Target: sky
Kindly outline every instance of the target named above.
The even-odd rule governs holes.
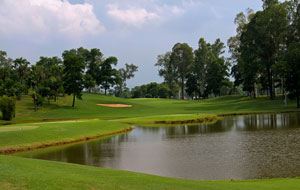
[[[134,78],[128,81],[127,85],[131,88],[135,86],[152,82],[160,82],[164,80],[158,76],[158,68],[154,66],[156,62],[157,55],[170,51],[176,42],[187,43],[195,49],[201,36],[212,43],[219,37],[226,45],[228,37],[234,36],[236,27],[233,22],[236,14],[249,8],[256,11],[261,10],[262,4],[261,0],[16,0],[0,0],[0,50],[7,52],[9,57],[14,58],[22,57],[34,64],[38,61],[40,56],[61,56],[63,51],[74,48],[83,47],[88,49],[99,48],[105,57],[114,56],[118,58],[118,68],[124,67],[125,63],[138,65],[139,69]]]

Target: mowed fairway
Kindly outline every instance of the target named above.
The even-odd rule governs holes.
[[[297,111],[295,101],[288,101],[288,107],[285,106],[282,97],[278,97],[273,101],[269,100],[268,97],[260,97],[256,99],[252,99],[248,97],[240,96],[231,96],[216,98],[205,100],[181,100],[159,99],[124,99],[108,96],[84,93],[83,100],[77,100],[74,108],[71,107],[72,97],[67,97],[61,98],[56,102],[46,103],[36,112],[34,113],[32,99],[28,96],[24,96],[22,100],[17,103],[17,112],[14,122],[28,122],[49,119],[73,119],[92,118],[115,119],[129,118],[151,116],[155,116],[181,114],[195,114],[199,113],[214,114],[246,113],[259,112],[272,112]],[[132,105],[132,107],[112,108],[114,107],[103,107],[96,104],[121,104]]]

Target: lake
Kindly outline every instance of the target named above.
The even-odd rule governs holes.
[[[268,178],[275,178],[296,177],[300,176],[300,113],[285,113],[281,114],[263,114],[225,117],[213,124],[188,125],[172,127],[141,127],[135,126],[133,131],[121,135],[65,146],[34,151],[20,154],[21,156],[40,159],[65,162],[107,168],[132,171],[178,178],[201,180],[257,179]]]

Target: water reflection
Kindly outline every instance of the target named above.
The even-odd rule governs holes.
[[[231,179],[250,179],[259,178],[292,177],[300,176],[300,113],[291,113],[289,114],[270,114],[227,117],[212,124],[207,124],[190,126],[164,127],[156,127],[150,128],[136,127],[132,132],[122,135],[100,140],[96,140],[85,143],[49,149],[26,153],[22,156],[42,159],[82,164],[101,167],[141,172],[165,176],[181,178],[210,180]]]

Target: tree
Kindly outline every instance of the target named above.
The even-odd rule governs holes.
[[[253,80],[248,81],[250,75],[251,76],[256,76],[256,73],[253,75],[250,74],[247,78],[246,76],[249,69],[250,68],[245,68],[245,64],[241,55],[241,36],[247,26],[248,23],[250,22],[254,15],[254,11],[251,9],[247,9],[245,14],[242,12],[238,13],[235,18],[234,23],[237,27],[236,31],[236,35],[232,37],[230,37],[227,43],[229,48],[229,52],[231,55],[229,59],[229,60],[233,66],[232,66],[231,70],[231,74],[234,78],[234,86],[238,86],[243,85],[245,90],[249,91],[250,92],[255,92],[255,90],[251,87],[253,86],[254,88]],[[253,94],[255,98],[255,93],[253,93]]]
[[[196,75],[192,74],[190,74],[188,75],[187,76],[186,88],[186,92],[191,98],[192,96],[192,100],[196,95],[197,93],[198,95],[200,90],[199,88],[200,84],[199,86],[198,81]]]
[[[85,74],[84,77],[84,88],[86,88],[90,93],[90,89],[95,86],[95,83],[93,77],[89,74]]]
[[[33,65],[32,65],[30,70],[30,74],[29,79],[32,90],[32,95],[34,106],[35,111],[37,111],[37,107],[42,104],[41,103],[41,101],[39,104],[38,99],[40,96],[39,94],[38,96],[39,87],[41,86],[42,82],[46,77],[46,73],[45,75],[43,68],[41,66]],[[39,100],[43,100],[41,99],[39,99]]]
[[[64,86],[65,92],[69,95],[73,94],[73,100],[72,107],[75,107],[75,98],[82,99],[82,91],[84,87],[84,80],[83,75],[85,67],[84,61],[84,57],[82,55],[78,54],[77,50],[73,49],[72,50],[64,51],[62,57],[63,55],[64,75],[63,79],[64,83]]]
[[[134,77],[135,75],[134,73],[138,71],[138,66],[137,66],[133,64],[127,64],[126,62],[125,67],[126,68],[122,68],[118,70],[119,79],[121,79],[117,82],[118,86],[118,96],[120,97],[122,96],[123,88],[127,87],[126,86],[126,81]]]
[[[201,38],[198,43],[198,49],[194,51],[195,57],[195,70],[194,68],[195,77],[194,75],[195,84],[199,84],[199,91],[202,95],[205,98],[207,95],[206,89],[207,81],[207,77],[208,67],[211,57],[211,53],[209,49],[210,44],[207,44],[203,37]]]
[[[7,78],[11,78],[13,73],[13,61],[12,59],[7,57],[7,53],[5,51],[1,51],[0,49],[0,79],[3,80]]]
[[[106,59],[100,65],[100,71],[97,76],[96,81],[97,85],[100,85],[105,91],[105,96],[106,94],[108,89],[116,84],[118,80],[118,73],[116,69],[112,68],[112,65],[116,66],[118,61],[116,57],[110,57]]]
[[[29,72],[29,67],[28,67],[30,64],[27,60],[21,57],[22,58],[18,58],[13,61],[13,67],[16,72],[16,80],[18,80],[22,85],[25,84],[26,77],[28,76]]]
[[[285,63],[285,67],[286,89],[296,96],[297,102],[297,108],[300,108],[300,62],[300,42],[295,42],[289,46],[285,57],[286,62]]]
[[[216,96],[220,96],[221,88],[223,86],[226,84],[226,80],[229,75],[228,72],[229,63],[225,61],[223,57],[215,57],[212,61],[208,66],[207,79],[207,93],[212,93]]]
[[[252,73],[255,73],[254,69],[258,75],[258,70],[265,70],[260,74],[267,75],[268,87],[270,99],[274,99],[275,95],[274,84],[274,74],[273,67],[277,61],[281,59],[282,48],[286,46],[286,40],[288,25],[288,12],[286,3],[278,3],[278,1],[266,0],[264,3],[264,10],[256,13],[251,20],[247,25],[242,33],[241,38],[241,53],[245,62],[249,65],[255,63],[257,66],[252,67],[253,69]]]
[[[170,95],[170,90],[167,85],[163,84],[161,84],[159,85],[158,94],[159,98],[168,98]]]
[[[52,97],[56,101],[57,96],[63,91],[63,83],[62,79],[63,75],[63,68],[62,61],[60,58],[56,57],[50,57],[52,58],[44,57],[40,57],[40,59],[36,64],[36,66],[40,67],[45,76],[41,82],[42,84],[37,88],[39,88],[39,92],[43,97],[47,97],[49,104],[49,102]]]
[[[160,55],[157,56],[157,63],[154,65],[157,66],[159,68],[158,73],[159,71],[159,76],[163,77],[164,79],[165,84],[168,86],[171,92],[171,96],[175,96],[178,91],[178,74],[177,69],[178,69],[174,63],[175,62],[171,62],[171,56],[172,52],[167,52],[167,53]]]
[[[5,96],[0,99],[0,109],[2,113],[3,120],[8,120],[8,121],[12,120],[12,119],[15,115],[16,101],[14,97],[9,97]]]
[[[175,64],[174,65],[177,69],[177,73],[179,80],[179,81],[181,88],[181,99],[184,99],[185,84],[186,76],[190,73],[191,73],[194,62],[194,57],[193,50],[189,45],[185,43],[181,44],[182,43],[176,43],[173,47],[170,59],[171,64]]]
[[[96,48],[92,48],[94,49],[91,49],[86,59],[87,63],[87,71],[86,73],[93,77],[94,81],[97,79],[97,76],[100,71],[100,64],[101,64],[103,60],[103,56],[102,52],[98,49]]]

